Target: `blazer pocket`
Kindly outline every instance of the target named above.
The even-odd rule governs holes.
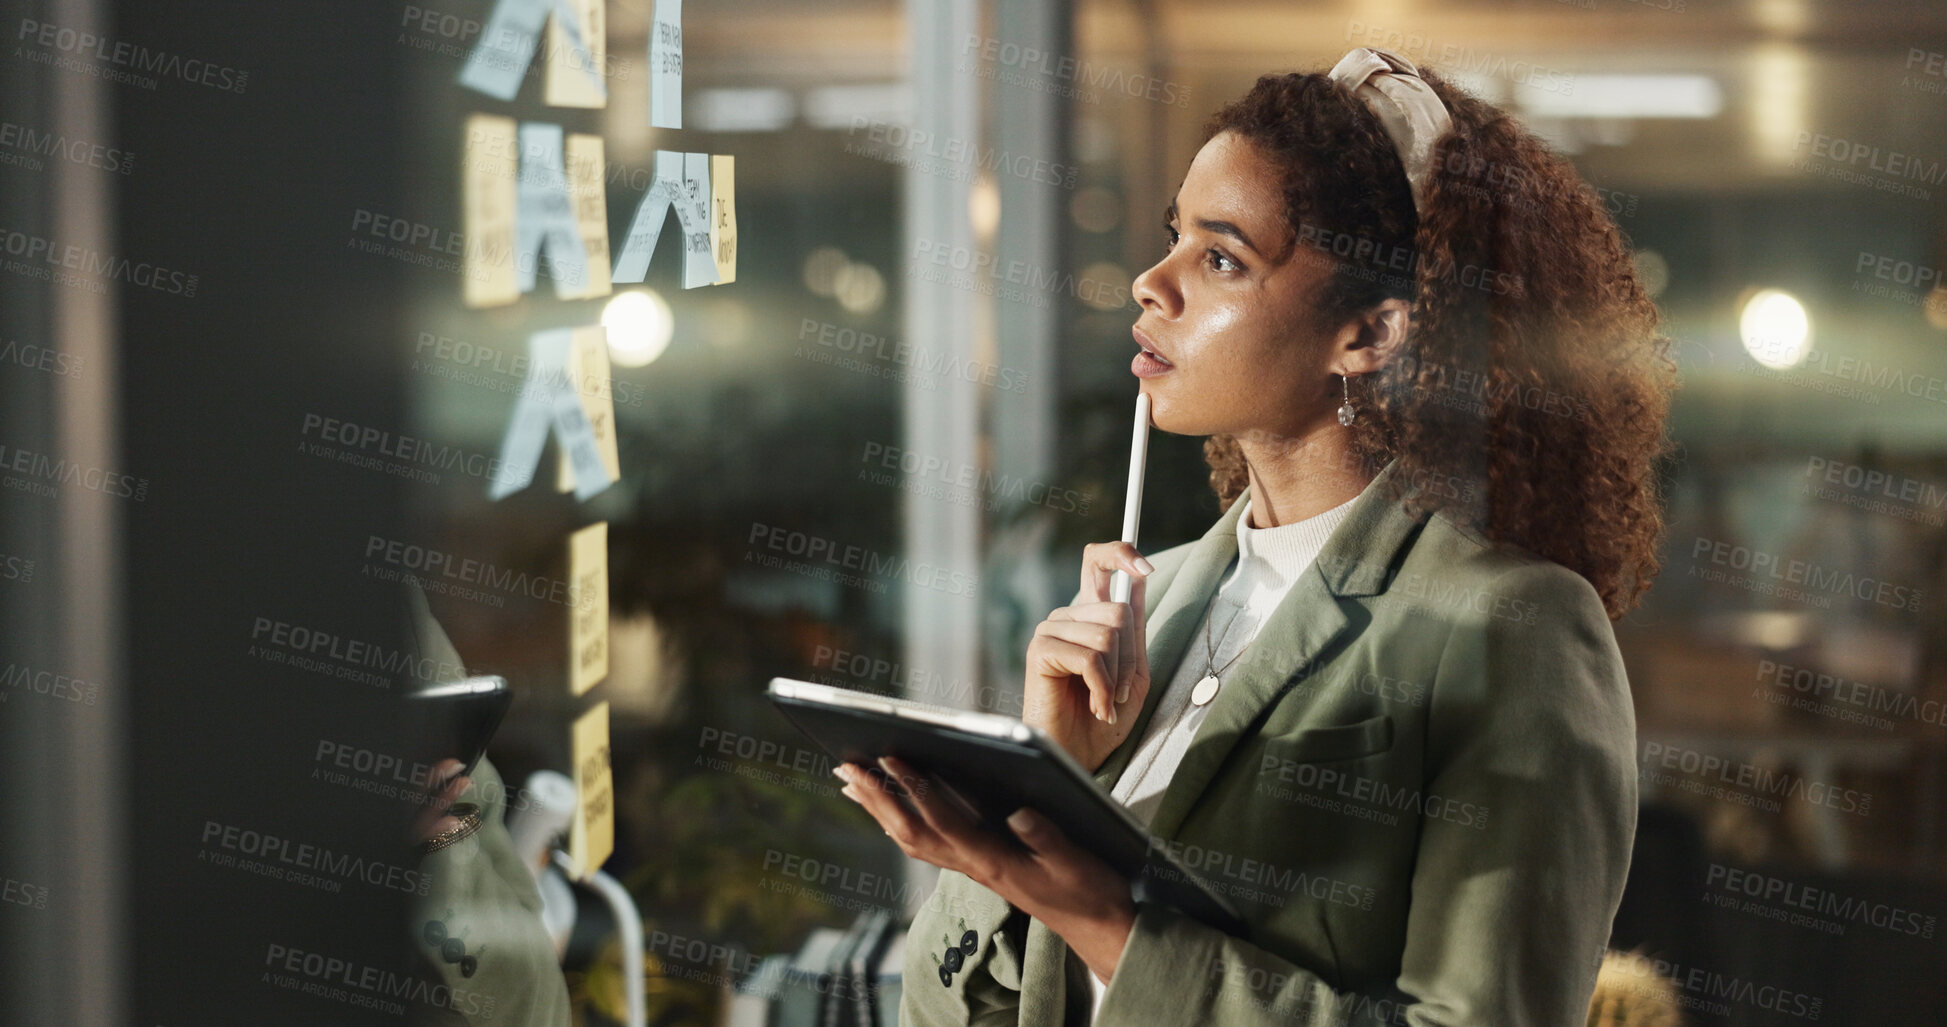
[[[1315,763],[1348,760],[1384,752],[1391,748],[1393,737],[1393,723],[1390,715],[1383,714],[1357,723],[1315,728],[1265,739],[1265,756],[1293,763]]]

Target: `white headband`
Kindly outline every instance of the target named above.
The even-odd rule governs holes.
[[[1425,186],[1432,170],[1433,145],[1452,127],[1451,116],[1435,92],[1419,75],[1415,64],[1400,54],[1384,49],[1362,47],[1351,50],[1328,72],[1331,79],[1341,83],[1375,113],[1398,152],[1408,178],[1416,211],[1423,213]]]

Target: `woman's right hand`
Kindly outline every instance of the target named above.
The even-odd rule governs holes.
[[[414,814],[409,834],[410,844],[419,845],[427,843],[441,834],[459,826],[460,820],[446,812],[471,784],[471,779],[460,774],[466,765],[456,758],[447,758],[438,763],[429,777],[426,790],[419,796],[422,805]]]
[[[1081,602],[1054,610],[1036,628],[1027,653],[1023,722],[1046,731],[1087,770],[1095,771],[1131,731],[1151,685],[1146,651],[1145,578],[1154,569],[1131,543],[1118,541],[1085,546],[1081,576]],[[1129,603],[1109,601],[1111,576],[1117,568],[1128,572],[1133,582]]]

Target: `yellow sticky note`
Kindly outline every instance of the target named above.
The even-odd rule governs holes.
[[[579,396],[593,432],[603,465],[611,482],[619,480],[620,471],[610,367],[606,342],[606,330],[601,324],[574,329],[566,366],[566,375]],[[576,486],[572,462],[564,451],[558,456],[557,491],[571,492]]]
[[[568,134],[565,144],[566,174],[570,199],[574,206],[578,233],[585,251],[587,274],[581,287],[567,287],[558,293],[563,299],[583,299],[608,295],[612,292],[609,250],[607,209],[605,195],[605,163],[603,138],[595,135]]]
[[[609,669],[608,629],[609,617],[607,555],[607,522],[598,522],[574,533],[569,540],[570,655],[569,679],[573,695],[581,695],[605,678]]]
[[[465,253],[463,297],[468,308],[498,306],[514,302],[520,295],[516,274],[515,248],[518,160],[516,124],[512,118],[477,113],[469,116],[466,126],[462,174]]]
[[[588,51],[585,55],[576,52],[557,14],[550,13],[548,22],[544,100],[550,106],[599,109],[607,106],[603,72],[606,66],[606,32],[604,0],[569,0],[568,6],[577,12]]]
[[[718,285],[733,282],[736,276],[737,225],[736,221],[734,187],[734,155],[712,155],[710,164],[711,184],[710,224],[710,243],[717,269]]]
[[[608,701],[597,704],[576,720],[572,730],[572,754],[578,801],[570,832],[569,854],[582,874],[589,874],[601,867],[613,850],[615,813],[610,741],[610,713]]]

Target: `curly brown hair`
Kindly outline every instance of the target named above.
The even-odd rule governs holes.
[[[1315,305],[1320,327],[1335,326],[1390,297],[1412,303],[1410,336],[1384,369],[1348,382],[1357,416],[1349,431],[1350,454],[1369,474],[1396,458],[1399,497],[1422,518],[1440,509],[1494,541],[1518,546],[1577,571],[1594,586],[1612,620],[1634,607],[1657,573],[1663,523],[1656,463],[1669,448],[1665,424],[1676,374],[1657,309],[1636,278],[1630,248],[1597,194],[1567,161],[1498,108],[1459,90],[1423,66],[1419,72],[1449,109],[1454,127],[1437,143],[1420,217],[1397,151],[1369,106],[1323,74],[1263,75],[1246,95],[1215,112],[1206,125],[1207,138],[1229,130],[1253,142],[1282,169],[1290,253],[1328,262],[1333,269]],[[1215,435],[1204,443],[1211,485],[1227,510],[1248,483],[1245,457],[1233,435]]]

